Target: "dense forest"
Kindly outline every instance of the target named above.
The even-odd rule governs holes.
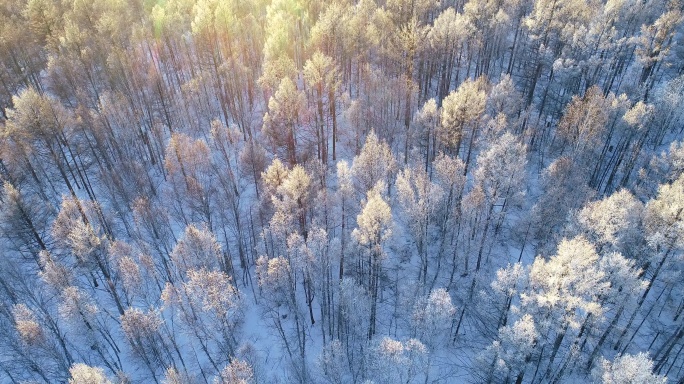
[[[388,383],[684,383],[684,3],[673,0],[0,0],[0,383]]]

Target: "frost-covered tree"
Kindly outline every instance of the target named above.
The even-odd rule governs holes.
[[[349,369],[349,363],[342,344],[337,338],[325,346],[317,360],[319,366],[327,380],[335,384],[340,384],[344,382],[348,379],[347,372]]]
[[[450,220],[453,224],[453,220],[458,217],[458,212],[454,212],[459,209],[461,200],[466,182],[465,169],[465,164],[459,158],[450,156],[440,153],[436,158],[433,164],[433,167],[437,182],[438,182],[445,194],[443,209],[443,217],[439,222],[440,227],[444,227]]]
[[[202,269],[213,270],[225,270],[223,260],[223,255],[221,251],[221,247],[212,233],[206,228],[199,228],[193,225],[189,225],[185,229],[183,237],[181,237],[171,253],[171,258],[177,271],[180,279],[184,279],[187,272],[191,270],[198,270]]]
[[[676,132],[681,123],[684,116],[680,107],[684,101],[683,97],[684,93],[684,75],[681,75],[665,83],[654,92],[653,103],[655,107],[655,116],[657,133],[653,139],[653,142],[658,145],[662,145],[667,132]]]
[[[563,156],[553,161],[542,173],[541,182],[543,192],[532,209],[531,218],[531,232],[542,248],[547,249],[544,245],[548,242],[553,243],[562,234],[571,211],[580,209],[594,196],[595,192],[588,184],[588,175],[572,158]]]
[[[374,382],[381,383],[406,383],[411,382],[424,375],[427,377],[426,371],[427,367],[427,356],[429,352],[423,343],[416,339],[410,339],[403,342],[388,337],[384,337],[377,341],[375,346],[369,352],[368,363],[369,365],[370,377]]]
[[[268,105],[268,110],[263,119],[264,122],[262,130],[269,139],[275,151],[285,146],[285,151],[282,155],[287,158],[290,166],[297,164],[297,147],[302,145],[305,141],[297,138],[301,136],[298,129],[300,125],[300,119],[303,118],[305,105],[305,95],[302,91],[298,90],[296,85],[290,78],[286,77],[280,81],[277,91],[269,100]]]
[[[73,118],[65,107],[56,99],[41,93],[34,88],[28,87],[12,98],[13,108],[6,111],[7,121],[2,127],[2,133],[6,140],[3,144],[5,154],[2,158],[7,158],[7,166],[13,177],[26,180],[35,186],[36,190],[50,191],[45,187],[58,180],[64,186],[71,197],[76,197],[76,192],[84,180],[75,176],[84,174],[76,172],[77,165],[69,160],[71,145],[75,144],[75,140],[72,136],[72,125]],[[64,190],[53,190],[53,197],[58,197]],[[26,178],[22,173],[31,176],[32,180]]]
[[[667,382],[667,378],[653,373],[653,363],[645,352],[634,355],[624,355],[616,357],[613,361],[602,359],[600,363],[592,373],[595,379],[599,382],[603,384],[634,383],[649,384],[663,384]]]
[[[276,157],[261,175],[261,183],[263,186],[265,197],[270,200],[271,196],[275,195],[278,188],[284,181],[289,173],[289,169]]]
[[[44,338],[43,330],[37,320],[35,313],[24,304],[15,304],[12,309],[12,313],[14,317],[15,327],[22,341],[23,341],[28,345],[36,344],[42,342]]]
[[[544,352],[539,354],[536,363],[538,368],[546,362],[546,369],[540,378],[551,378],[556,374],[554,362],[562,348],[564,340],[582,336],[584,329],[583,325],[589,317],[601,317],[604,311],[600,299],[610,288],[610,284],[606,279],[606,273],[599,268],[599,257],[592,244],[581,236],[570,240],[564,240],[559,244],[556,254],[547,260],[541,257],[537,257],[531,267],[529,275],[529,287],[521,296],[521,305],[524,312],[532,315],[543,338],[538,344],[537,349],[545,345]]]
[[[240,360],[234,360],[221,371],[220,377],[214,380],[214,383],[219,384],[250,384],[255,383],[254,373],[252,367],[247,362]]]
[[[629,259],[616,252],[609,252],[600,256],[599,267],[605,273],[611,288],[603,297],[603,306],[605,310],[605,317],[612,320],[607,325],[600,321],[596,324],[591,324],[595,331],[602,331],[601,335],[595,342],[593,349],[587,360],[587,369],[593,365],[597,356],[602,352],[602,348],[620,321],[625,310],[629,311],[633,307],[637,305],[648,285],[646,281],[641,279],[643,271],[635,266],[637,262],[633,259]],[[590,339],[589,334],[581,343],[583,347]]]
[[[406,225],[415,243],[418,254],[421,261],[418,279],[425,283],[428,272],[428,243],[430,226],[437,220],[442,203],[444,192],[439,185],[429,180],[429,175],[422,169],[405,168],[397,177],[396,185],[398,202],[402,210]]]
[[[592,14],[591,4],[586,2],[564,2],[553,0],[541,0],[533,2],[532,10],[522,21],[527,33],[529,33],[529,50],[524,51],[526,55],[531,55],[532,61],[527,65],[532,72],[528,74],[526,102],[526,106],[530,106],[534,100],[536,96],[542,98],[540,108],[543,112],[545,104],[545,97],[548,93],[548,88],[543,92],[536,92],[538,82],[542,77],[542,71],[547,68],[551,71],[552,64],[561,54],[564,47],[572,41],[577,34],[581,34],[588,24]]]
[[[206,142],[201,139],[196,140],[182,133],[174,133],[170,139],[166,149],[165,166],[168,176],[169,198],[176,203],[169,206],[174,217],[180,222],[187,224],[193,222],[202,222],[211,228],[214,220],[212,215],[214,211],[217,187],[213,176],[210,160],[210,150]]]
[[[338,299],[337,303],[338,307],[338,335],[337,339],[342,343],[342,350],[349,365],[352,377],[356,380],[361,380],[364,373],[362,370],[365,358],[363,350],[367,347],[370,319],[371,301],[367,291],[359,284],[349,277],[344,277],[339,284]]]
[[[183,329],[193,336],[193,341],[197,342],[204,353],[215,373],[220,372],[223,365],[235,354],[240,338],[240,329],[244,317],[243,310],[244,306],[242,296],[233,283],[230,277],[221,271],[202,269],[191,269],[187,271],[186,281],[177,285],[167,284],[160,298],[164,301],[164,308],[169,310],[171,315],[175,316],[179,319]]]
[[[438,130],[438,138],[445,148],[451,153],[455,155],[460,155],[465,161],[467,169],[474,143],[477,135],[478,125],[485,111],[486,99],[486,93],[483,88],[483,80],[472,81],[467,80],[461,84],[457,90],[451,92],[442,102],[441,111],[440,126]],[[467,140],[464,150],[461,150],[464,139]]]
[[[6,180],[3,185],[3,197],[0,201],[0,234],[18,253],[30,253],[36,262],[39,251],[47,249],[49,229],[47,225],[49,218],[53,213],[50,205],[44,204],[34,196],[26,196]]]
[[[520,112],[522,105],[522,95],[516,89],[515,84],[510,75],[503,75],[497,84],[493,85],[487,96],[486,113],[491,117],[495,117],[500,114],[503,114],[509,120],[514,120]]]
[[[613,250],[632,257],[639,257],[640,250],[643,240],[641,225],[644,207],[629,191],[623,189],[602,200],[588,204],[578,213],[578,221],[581,227],[586,229],[594,243],[600,247],[605,247],[605,251]]]
[[[311,197],[311,175],[302,167],[297,165],[288,171],[286,176],[276,190],[276,194],[271,197],[276,210],[272,221],[277,219],[282,222],[278,225],[286,224],[286,228],[281,228],[289,233],[292,225],[297,225],[299,234],[306,238],[307,236],[307,212],[309,208],[309,201]]]
[[[413,120],[414,122],[410,140],[412,140],[415,146],[419,149],[421,154],[424,154],[425,171],[428,172],[431,160],[434,156],[436,139],[435,138],[437,128],[439,125],[439,110],[436,100],[433,98],[425,102],[421,108],[416,111]]]
[[[332,58],[316,51],[312,56],[304,65],[303,71],[304,79],[313,90],[313,97],[316,107],[316,120],[317,126],[316,133],[318,153],[318,158],[327,164],[329,141],[332,146],[332,160],[336,162],[337,146],[337,109],[336,104],[338,89],[340,86],[339,73],[336,64]],[[328,125],[332,125],[332,132],[329,133]]]
[[[170,360],[168,347],[162,336],[161,329],[163,321],[158,310],[152,310],[145,312],[137,308],[128,308],[121,318],[121,327],[124,335],[134,355],[140,359],[149,370],[153,380],[158,381],[158,376],[163,368],[170,365],[174,362]]]
[[[683,17],[681,9],[675,6],[663,13],[659,18],[649,25],[641,25],[641,35],[636,38],[636,53],[639,61],[643,66],[639,80],[639,84],[643,86],[644,90],[644,101],[648,100],[650,90],[653,86],[655,77],[664,61],[666,61],[673,42],[673,38],[677,25],[681,23]]]
[[[335,319],[335,285],[339,280],[333,277],[337,273],[333,273],[337,254],[340,250],[337,239],[331,241],[327,232],[320,228],[312,228],[305,244],[302,244],[301,251],[304,255],[305,261],[303,270],[304,276],[304,291],[312,322],[314,324],[313,303],[315,299],[320,309],[321,330],[324,344],[328,342],[328,337],[334,337]]]
[[[640,179],[638,188],[639,196],[646,198],[656,195],[658,186],[663,183],[668,182],[674,182],[680,175],[684,173],[684,142],[680,141],[676,141],[671,143],[668,149],[652,159],[647,168],[640,170]]]
[[[60,316],[66,323],[68,327],[76,337],[75,342],[94,351],[95,360],[108,368],[110,372],[117,372],[122,369],[120,361],[120,355],[121,348],[113,337],[111,326],[107,321],[106,315],[94,300],[95,299],[81,288],[74,286],[70,286],[63,289],[60,295],[60,301],[58,305],[58,311]]]
[[[564,141],[561,151],[565,151],[565,146],[569,146],[572,156],[580,160],[584,160],[584,151],[596,149],[592,143],[602,135],[606,128],[606,124],[608,120],[608,114],[610,110],[609,104],[610,100],[604,97],[603,93],[599,87],[595,86],[588,90],[582,97],[575,96],[566,108],[558,127],[558,134]]]
[[[74,277],[69,268],[63,263],[56,259],[47,251],[41,251],[39,254],[40,262],[42,269],[38,274],[41,280],[49,287],[57,292],[60,292],[67,287],[73,285]]]
[[[7,324],[7,332],[3,333],[5,353],[6,358],[16,354],[15,358],[11,360],[16,364],[11,375],[16,374],[20,377],[32,377],[44,379],[51,377],[60,377],[64,378],[73,360],[68,339],[57,319],[48,312],[49,308],[43,307],[30,308],[26,303],[12,305],[5,314],[11,316],[11,323],[4,321],[9,319],[3,317],[3,324]],[[26,297],[27,301],[44,300],[38,295]],[[19,291],[24,288],[17,287]]]
[[[383,246],[392,234],[392,228],[393,224],[391,208],[382,196],[381,191],[385,186],[381,180],[373,189],[368,192],[367,200],[361,212],[357,217],[357,228],[353,230],[352,236],[360,246],[364,247],[364,255],[358,259],[358,273],[364,286],[368,290],[371,300],[370,324],[368,334],[369,340],[375,333],[375,326],[377,319],[377,305],[383,261],[386,256]]]
[[[348,226],[348,219],[351,215],[352,202],[354,196],[354,192],[352,174],[349,165],[346,161],[339,161],[336,166],[338,187],[337,193],[340,201],[340,226],[341,230],[340,234],[341,248],[340,253],[339,280],[341,281],[344,275],[345,261],[345,255],[347,250]]]
[[[540,335],[533,317],[526,313],[512,325],[500,327],[497,339],[478,356],[477,367],[480,371],[475,374],[486,382],[508,382],[514,380],[518,383],[522,382],[527,366],[533,357]]]
[[[71,378],[69,378],[69,384],[110,384],[112,383],[106,376],[103,369],[99,367],[92,367],[82,363],[78,363],[73,365],[70,369]]]
[[[393,180],[393,176],[397,170],[397,164],[388,144],[377,137],[373,130],[368,135],[364,145],[360,153],[354,157],[351,169],[356,189],[359,194],[363,195],[381,181],[389,186]]]
[[[523,182],[525,178],[526,154],[526,146],[518,141],[516,137],[509,133],[505,133],[495,142],[491,143],[487,149],[477,156],[477,167],[475,171],[475,183],[481,189],[484,199],[484,216],[482,233],[480,237],[476,267],[476,272],[480,269],[482,257],[490,228],[495,227],[495,234],[499,233],[499,228],[506,216],[507,212],[525,192]],[[498,206],[497,213],[494,209]]]
[[[450,294],[443,288],[439,288],[431,291],[429,295],[422,299],[417,301],[412,316],[412,322],[419,339],[426,343],[429,348],[434,349],[440,342],[440,340],[449,340],[448,334],[451,328],[452,318],[456,312],[456,308],[452,303]]]
[[[82,274],[87,276],[87,281],[92,281],[93,288],[99,287],[98,278],[104,279],[104,287],[114,301],[120,315],[124,313],[124,308],[119,286],[117,284],[110,261],[107,254],[107,245],[109,241],[109,226],[106,221],[100,205],[96,202],[70,198],[65,196],[62,201],[59,213],[53,222],[51,233],[59,248],[55,249],[60,251],[58,254],[68,260],[73,260],[73,264]],[[100,273],[101,277],[95,276]]]
[[[465,165],[462,160],[440,153],[433,162],[434,180],[441,188],[443,192],[443,200],[438,212],[438,216],[436,220],[436,224],[439,229],[438,236],[439,246],[436,257],[438,266],[441,266],[443,256],[451,246],[454,238],[460,231],[462,219],[461,203],[466,182],[466,177],[464,173]],[[453,264],[452,269],[455,273],[457,252],[452,252],[453,256],[452,261]]]
[[[460,67],[465,49],[467,45],[468,39],[474,32],[474,28],[463,14],[457,12],[452,6],[443,10],[434,20],[431,26],[428,27],[427,38],[429,45],[429,53],[434,56],[434,61],[440,65],[438,82],[437,95],[438,101],[445,99],[454,82],[459,83]]]
[[[671,184],[662,184],[658,190],[658,196],[647,203],[644,219],[644,224],[646,239],[650,252],[643,268],[648,270],[649,283],[638,301],[632,314],[615,347],[623,346],[623,351],[631,344],[635,337],[641,330],[643,322],[639,323],[630,337],[626,339],[627,333],[647,299],[650,292],[659,292],[658,296],[671,289],[681,289],[681,275],[684,268],[681,255],[682,251],[682,211],[684,211],[684,174]],[[663,326],[663,331],[671,336],[659,345],[653,357],[656,362],[656,371],[660,371],[670,360],[670,353],[676,344],[680,342],[684,334],[682,325],[675,326]],[[656,299],[662,313],[679,311],[668,306],[668,299],[661,303]],[[674,307],[681,307],[681,299],[675,299]],[[672,318],[679,318],[675,313]]]
[[[257,276],[262,298],[264,303],[265,315],[279,337],[290,361],[292,372],[300,381],[306,381],[309,375],[309,370],[306,359],[307,335],[307,327],[302,306],[296,295],[296,266],[292,266],[286,257],[281,256],[269,259],[264,256],[257,258]]]
[[[485,322],[487,327],[496,327],[497,330],[502,327],[507,326],[511,315],[511,309],[516,298],[525,289],[528,278],[528,269],[519,262],[512,265],[510,264],[496,271],[496,279],[490,283],[491,290],[484,293]]]

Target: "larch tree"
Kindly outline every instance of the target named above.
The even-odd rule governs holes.
[[[224,202],[215,205],[221,222],[217,227],[217,232],[222,233],[227,250],[230,254],[231,244],[237,244],[237,251],[243,273],[243,281],[248,278],[246,272],[249,262],[249,250],[246,240],[247,229],[245,225],[247,221],[244,215],[244,200],[243,196],[247,189],[245,170],[238,167],[240,161],[239,142],[239,132],[233,127],[227,127],[216,119],[212,122],[211,137],[212,153],[218,152],[218,156],[215,156],[212,162],[212,167],[218,180],[217,187],[217,199]]]
[[[70,369],[71,376],[69,379],[69,384],[110,384],[112,383],[106,376],[103,369],[98,367],[92,367],[82,363],[78,363],[73,365]]]
[[[632,383],[655,384],[663,384],[667,382],[667,377],[662,376],[652,373],[653,369],[653,363],[645,352],[634,355],[624,355],[616,357],[613,361],[602,359],[600,364],[592,373],[595,379],[604,384]]]
[[[348,228],[348,221],[351,214],[352,205],[354,194],[352,175],[349,165],[346,161],[339,161],[336,168],[337,174],[338,188],[337,192],[340,200],[340,207],[341,213],[340,236],[339,236],[341,244],[339,274],[339,280],[341,281],[344,275],[345,261],[345,257],[347,248]]]
[[[541,97],[539,110],[543,112],[549,87],[548,83],[544,92],[537,92],[537,85],[542,76],[543,70],[548,70],[551,79],[553,75],[553,63],[560,55],[565,45],[571,42],[577,31],[581,31],[584,26],[588,24],[591,14],[590,3],[582,1],[574,2],[566,2],[554,0],[540,0],[534,2],[532,10],[522,21],[529,36],[529,47],[525,54],[532,56],[532,64],[525,66],[533,71],[526,74],[526,107],[531,106],[535,98],[541,93]]]
[[[268,101],[268,110],[263,119],[264,122],[262,130],[269,139],[276,153],[280,152],[280,148],[286,148],[282,156],[287,159],[290,166],[294,166],[298,162],[297,155],[297,148],[306,141],[300,140],[298,146],[298,137],[301,137],[300,133],[301,120],[304,116],[305,110],[305,95],[302,90],[298,90],[296,85],[291,79],[286,77],[281,80],[275,93]]]
[[[310,313],[310,316],[313,320],[313,302],[315,298],[320,309],[321,329],[324,344],[328,343],[328,337],[334,337],[335,319],[335,299],[336,291],[334,287],[340,280],[334,277],[334,263],[338,259],[337,255],[340,251],[337,239],[331,241],[327,232],[321,228],[314,227],[309,231],[304,250],[306,263],[304,268],[305,282],[304,290]]]
[[[193,336],[193,342],[199,343],[199,348],[207,359],[213,372],[218,374],[226,363],[230,361],[235,354],[240,336],[240,330],[244,317],[243,310],[244,306],[242,295],[233,284],[231,278],[222,271],[203,269],[188,269],[186,281],[175,285],[167,283],[161,297],[164,302],[164,308],[170,310],[172,315],[177,316],[184,330]]]
[[[172,206],[174,210],[174,214],[178,221],[187,225],[194,222],[202,222],[212,229],[214,219],[212,215],[214,209],[217,187],[213,178],[210,160],[210,151],[206,142],[201,139],[195,140],[184,134],[177,133],[172,135],[166,149],[165,166],[169,179],[170,194],[176,203]]]
[[[379,383],[407,383],[415,380],[423,374],[427,380],[426,370],[427,366],[427,356],[429,352],[423,343],[416,339],[410,339],[403,342],[388,337],[384,337],[376,342],[378,343],[369,351],[370,378]]]
[[[357,217],[357,228],[353,230],[352,236],[364,249],[365,257],[359,257],[357,268],[360,279],[369,293],[371,300],[371,313],[368,338],[372,338],[376,331],[378,296],[381,288],[380,281],[382,270],[382,264],[386,254],[383,248],[384,244],[391,236],[393,223],[391,208],[382,196],[381,191],[384,187],[384,182],[379,182],[367,195],[367,199],[361,212]]]
[[[136,242],[139,247],[152,257],[155,256],[153,265],[159,264],[158,270],[160,275],[165,276],[166,280],[172,280],[172,267],[170,255],[176,242],[176,236],[172,227],[170,215],[160,203],[146,198],[142,197],[135,200],[131,206],[132,213],[136,232]],[[161,286],[163,286],[163,282],[156,281]]]
[[[588,204],[578,213],[578,220],[581,227],[586,228],[591,240],[601,249],[605,247],[605,251],[613,250],[632,257],[638,258],[643,241],[641,224],[644,207],[629,191],[623,189],[602,200]]]
[[[485,111],[489,116],[493,118],[501,114],[505,115],[507,120],[513,121],[517,118],[521,111],[522,105],[522,95],[516,88],[515,83],[509,75],[503,75],[497,84],[493,84],[493,85],[488,93]]]
[[[489,148],[479,154],[477,158],[477,167],[475,171],[475,183],[481,188],[485,198],[485,208],[484,224],[477,256],[476,272],[480,269],[482,256],[489,231],[494,220],[495,235],[498,235],[499,229],[507,214],[507,210],[516,204],[515,200],[524,195],[523,182],[525,177],[526,157],[527,150],[525,145],[519,142],[515,135],[506,133],[495,142],[490,144]],[[495,207],[498,207],[496,218],[494,217]]]
[[[420,261],[418,279],[425,284],[428,272],[428,246],[427,242],[430,231],[430,227],[438,218],[444,194],[441,186],[430,181],[427,173],[421,169],[405,168],[397,177],[396,187],[398,200],[406,219],[406,224],[415,243]]]
[[[317,152],[318,158],[327,164],[328,158],[328,146],[332,145],[332,160],[337,161],[337,146],[338,136],[337,131],[338,127],[337,120],[337,99],[338,89],[341,87],[339,71],[335,62],[332,58],[316,51],[308,61],[304,64],[303,75],[305,81],[311,89],[316,111],[316,124]],[[332,132],[328,128],[331,126]]]
[[[434,350],[442,342],[449,339],[449,335],[452,323],[452,318],[456,311],[456,307],[452,303],[451,297],[448,291],[443,288],[438,288],[433,290],[426,296],[416,303],[412,316],[412,323],[417,335],[418,339],[425,343],[427,347]]]
[[[602,304],[605,309],[605,318],[612,318],[609,324],[604,325],[602,321],[591,325],[595,333],[600,332],[600,336],[595,342],[591,337],[592,332],[587,332],[585,337],[579,345],[581,351],[586,345],[594,347],[587,359],[587,370],[595,364],[596,358],[603,350],[602,348],[610,338],[622,318],[624,312],[637,304],[639,299],[648,286],[648,282],[641,279],[643,275],[643,270],[637,267],[635,259],[629,259],[616,252],[608,252],[600,256],[599,267],[606,275],[607,279],[610,283],[611,288],[602,298]]]
[[[256,383],[253,369],[247,362],[240,360],[234,360],[224,368],[218,378],[214,380],[214,384],[251,384]]]
[[[654,250],[652,263],[656,268],[653,273],[651,283],[657,278],[660,271],[665,263],[669,260],[673,253],[680,251],[683,247],[681,234],[684,206],[684,175],[682,175],[671,184],[664,184],[660,186],[657,197],[646,204],[646,210],[644,220],[644,224],[646,239],[650,247]]]
[[[4,55],[0,60],[1,83],[0,94],[0,116],[7,119],[6,108],[11,108],[13,95],[20,93],[21,89],[33,87],[40,90],[43,85],[40,74],[47,64],[47,46],[55,43],[53,31],[58,28],[61,21],[59,5],[49,1],[34,1],[19,3],[4,1],[0,6],[0,19],[3,27],[0,32],[3,38],[0,47]]]
[[[497,339],[478,356],[478,367],[481,371],[476,374],[484,382],[510,382],[515,378],[515,383],[521,383],[527,366],[531,360],[540,337],[534,318],[530,314],[525,314],[512,325],[508,325],[499,329]]]
[[[433,23],[429,28],[427,34],[427,40],[429,44],[429,52],[435,55],[433,59],[438,68],[435,70],[438,77],[437,94],[437,99],[440,103],[447,97],[452,84],[460,82],[460,68],[463,57],[463,47],[467,44],[468,38],[473,32],[473,27],[469,23],[466,17],[456,11],[452,6],[444,10],[435,18]]]
[[[635,189],[638,197],[645,200],[653,196],[657,195],[657,189],[660,184],[674,182],[680,175],[684,173],[684,142],[678,141],[670,143],[670,146],[659,155],[653,157],[648,164],[648,168],[640,170],[638,183]]]
[[[27,88],[18,95],[13,97],[13,109],[7,109],[7,121],[4,127],[3,136],[17,147],[19,158],[24,158],[27,169],[17,169],[18,172],[29,172],[34,179],[38,190],[46,189],[45,184],[51,185],[56,178],[60,179],[72,197],[76,197],[76,191],[81,188],[83,174],[73,162],[73,157],[70,146],[76,141],[70,135],[71,117],[66,109],[55,99],[41,93],[33,88]],[[63,190],[55,190],[52,185],[54,196],[59,196]]]
[[[368,329],[370,322],[370,317],[371,301],[367,291],[362,285],[356,282],[353,278],[345,277],[340,281],[339,285],[338,302],[338,326],[337,331],[338,335],[337,340],[340,340],[342,352],[349,363],[352,377],[356,380],[360,380],[364,373],[362,367],[365,360],[364,349],[367,345],[368,341]]]
[[[485,310],[486,325],[496,330],[508,325],[512,308],[516,299],[526,288],[529,270],[519,262],[514,264],[508,264],[507,266],[496,271],[496,279],[490,283],[491,290],[484,293],[486,299],[484,309],[491,311],[487,314]]]
[[[393,180],[393,176],[397,170],[396,160],[388,144],[378,138],[375,132],[371,131],[368,135],[364,145],[360,153],[354,157],[351,170],[355,185],[358,194],[363,196],[380,182],[385,183],[388,187]]]
[[[46,225],[50,217],[53,213],[50,204],[40,208],[40,200],[35,196],[26,197],[8,181],[5,181],[3,187],[3,197],[0,201],[0,234],[21,254],[29,254],[37,263],[39,252],[47,249],[49,229]]]
[[[464,160],[466,164],[466,173],[468,167],[472,146],[477,135],[478,125],[485,111],[486,99],[486,93],[482,88],[482,80],[473,81],[467,80],[459,86],[457,90],[453,91],[442,100],[440,126],[438,129],[438,137],[442,145],[453,155],[460,155]],[[461,149],[464,139],[467,140],[466,145],[463,151]]]
[[[654,92],[653,103],[656,110],[655,112],[656,126],[658,126],[657,132],[653,140],[653,144],[662,145],[667,132],[677,132],[677,128],[684,117],[680,106],[684,101],[683,97],[684,93],[684,74],[677,77],[666,82]]]
[[[25,377],[31,376],[44,378],[52,376],[57,377],[64,377],[73,360],[66,335],[48,308],[40,292],[34,295],[22,295],[25,301],[37,306],[33,308],[24,303],[11,305],[12,327],[7,327],[16,332],[19,340],[12,338],[11,333],[3,335],[7,341],[3,346],[9,352],[11,344],[15,344],[14,346],[22,357],[16,360],[17,364],[16,371],[26,370]],[[25,287],[17,287],[17,291],[23,290]]]
[[[178,273],[177,277],[182,281],[186,278],[186,273],[192,270],[199,270],[204,269],[212,271],[219,270],[227,271],[226,265],[220,245],[212,233],[207,228],[197,227],[193,225],[189,225],[185,230],[183,235],[174,248],[170,257]]]
[[[593,149],[592,142],[601,136],[606,128],[606,123],[608,119],[609,105],[610,100],[605,98],[600,88],[595,86],[586,91],[583,97],[575,96],[567,107],[558,127],[558,135],[565,141],[562,143],[561,154],[565,151],[566,146],[570,146],[571,155],[582,161],[586,160],[585,151]]]
[[[286,177],[278,187],[275,194],[272,198],[276,209],[275,215],[282,215],[291,217],[292,224],[297,224],[299,234],[306,238],[308,229],[307,217],[308,217],[309,202],[311,198],[311,177],[302,166],[296,165],[288,172]]]
[[[107,254],[107,245],[110,240],[110,229],[101,207],[98,203],[90,201],[83,201],[65,196],[62,202],[59,213],[52,224],[51,233],[64,257],[72,261],[74,266],[86,276],[86,281],[92,281],[92,289],[100,286],[94,273],[99,273],[105,284],[105,289],[114,301],[120,315],[124,312],[123,302],[121,297],[119,281],[115,275]]]
[[[555,243],[554,239],[559,240],[567,222],[568,216],[571,211],[580,209],[594,196],[595,192],[588,184],[588,176],[585,169],[576,165],[575,161],[571,157],[564,156],[555,160],[542,172],[541,179],[542,193],[533,207],[531,215],[531,233],[544,249],[549,248],[543,246],[548,242]]]
[[[653,86],[655,79],[654,79],[670,52],[676,28],[684,19],[681,8],[672,3],[673,6],[660,16],[653,24],[647,25],[642,25],[640,36],[636,37],[636,53],[639,61],[642,65],[642,70],[639,79],[639,83],[644,89],[644,101],[648,100],[650,90]]]
[[[289,170],[278,158],[274,158],[270,165],[261,174],[261,183],[263,187],[265,198],[271,201],[271,197],[276,195],[277,190],[287,177]]]
[[[343,348],[342,343],[338,340],[334,340],[325,346],[317,360],[318,365],[320,366],[324,376],[332,383],[339,384],[343,383],[345,379],[348,379],[347,374],[349,363]]]
[[[127,303],[130,303],[137,297],[148,299],[147,295],[150,291],[155,292],[149,288],[148,281],[143,282],[143,273],[148,267],[146,257],[141,255],[136,255],[131,245],[121,241],[113,241],[108,248],[108,256],[116,273],[121,280]],[[154,277],[150,280],[154,281]]]
[[[433,166],[436,181],[441,187],[444,193],[440,216],[437,220],[437,225],[439,229],[439,248],[437,256],[437,263],[441,266],[442,255],[453,245],[454,237],[457,237],[461,229],[461,220],[462,216],[461,205],[464,190],[466,182],[465,169],[465,165],[462,160],[440,153],[434,161]],[[452,272],[452,277],[456,267],[456,262],[457,252],[454,251],[452,261],[453,265]]]
[[[82,348],[88,347],[93,353],[94,360],[106,367],[110,372],[115,373],[122,369],[121,358],[121,348],[114,337],[112,326],[108,320],[110,315],[98,307],[93,297],[84,290],[76,286],[68,286],[61,291],[58,307],[59,314],[73,333],[74,343]]]
[[[647,287],[636,303],[634,310],[614,347],[618,348],[622,346],[624,351],[632,342],[637,333],[641,331],[642,321],[632,332],[632,336],[625,341],[627,334],[651,291],[662,293],[670,289],[681,289],[680,280],[669,276],[676,276],[682,273],[684,267],[681,256],[682,244],[681,238],[682,222],[682,211],[684,211],[684,176],[681,176],[671,184],[663,184],[659,188],[657,197],[649,201],[646,205],[644,220],[644,230],[650,253],[643,267],[648,270],[650,276]],[[669,353],[684,335],[682,325],[666,327],[664,331],[671,336],[659,346],[654,357],[657,361],[656,367],[659,371],[670,358]],[[661,308],[661,313],[666,307],[665,303]],[[680,303],[675,306],[681,306],[681,300],[674,300]]]
[[[267,318],[277,333],[290,360],[294,375],[301,381],[306,381],[309,375],[306,358],[307,334],[308,327],[304,318],[304,312],[296,296],[296,281],[294,271],[287,258],[280,256],[271,259],[261,256],[257,261],[257,277],[263,300],[263,305]]]
[[[156,383],[160,382],[158,378],[164,367],[173,364],[173,360],[170,357],[168,347],[165,343],[160,331],[163,322],[160,312],[156,310],[152,310],[145,312],[136,308],[128,308],[121,318],[121,327],[126,340],[134,355],[142,361],[144,365],[150,372],[152,378]]]
[[[532,315],[538,325],[540,334],[543,335],[536,347],[540,349],[545,346],[543,353],[538,354],[536,365],[541,379],[551,379],[555,376],[557,367],[554,363],[562,350],[564,340],[581,337],[584,330],[582,326],[590,316],[596,318],[602,316],[603,309],[599,298],[611,287],[606,278],[606,273],[599,268],[599,257],[591,243],[581,236],[573,239],[561,241],[556,254],[547,260],[541,257],[537,257],[531,267],[529,277],[529,289],[521,295],[521,310]],[[547,368],[543,371],[538,369],[545,364]]]

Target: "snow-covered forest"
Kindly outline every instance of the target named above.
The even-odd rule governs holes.
[[[684,2],[673,0],[0,0],[0,383],[205,383],[684,383]]]

